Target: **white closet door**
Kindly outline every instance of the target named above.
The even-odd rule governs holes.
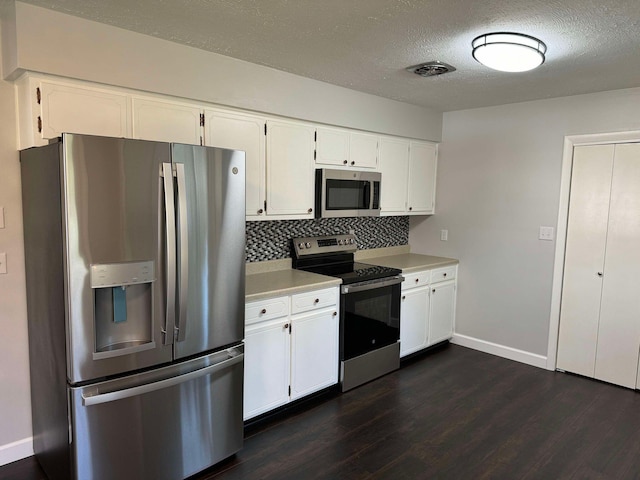
[[[562,294],[557,363],[557,368],[591,377],[594,376],[602,284],[602,277],[597,274],[604,271],[604,262],[614,150],[614,145],[578,146],[574,150],[568,223],[563,289]]]
[[[623,144],[615,146],[615,151],[605,261],[596,358],[595,378],[630,388],[635,388],[640,346],[640,160],[640,144]]]

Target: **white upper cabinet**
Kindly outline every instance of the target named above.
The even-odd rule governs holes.
[[[355,132],[351,132],[350,137],[350,160],[349,164],[355,168],[368,168],[375,169],[378,165],[378,146],[379,138],[377,135]]]
[[[132,101],[133,125],[133,138],[146,140],[181,143],[198,145],[202,144],[202,131],[201,122],[202,108],[196,105],[152,98],[148,98],[133,96]]]
[[[374,135],[356,132],[352,132],[348,130],[325,127],[318,127],[316,131],[317,133],[316,146],[316,164],[320,166],[324,165],[358,169],[375,169],[377,166],[377,159],[378,137]]]
[[[245,151],[246,157],[246,212],[247,220],[257,220],[265,217],[266,188],[265,167],[265,119],[261,117],[223,110],[205,110],[205,145]]]
[[[315,128],[307,124],[277,120],[267,120],[267,160],[266,167],[267,215],[283,218],[313,218],[314,192],[314,166]]]
[[[117,137],[131,137],[129,98],[126,94],[99,88],[62,82],[53,82],[26,77],[18,82],[18,95],[21,102],[20,108],[21,148],[49,143],[46,140],[58,137],[64,132]]]
[[[437,166],[437,148],[436,144],[410,141],[409,160],[408,187],[408,192],[407,209],[409,214],[434,214],[435,194],[436,170]]]
[[[382,137],[380,140],[380,170],[382,175],[381,182],[381,214],[405,214],[407,210],[408,169],[409,163],[409,141],[402,139],[390,137]]]

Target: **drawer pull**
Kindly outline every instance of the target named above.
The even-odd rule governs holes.
[[[402,298],[403,302],[405,300],[406,296],[403,295]]]
[[[319,299],[317,297],[314,301],[314,305],[315,304],[319,303]]]
[[[447,275],[447,273],[443,273],[443,276],[446,277]]]
[[[267,313],[267,310],[266,309],[262,309],[260,313],[263,315]]]
[[[419,281],[419,280],[417,277],[415,280],[415,283],[418,283]]]

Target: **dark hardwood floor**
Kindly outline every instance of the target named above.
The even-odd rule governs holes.
[[[192,480],[262,479],[541,479],[640,479],[640,393],[568,374],[550,372],[457,346],[450,346],[405,364],[400,370],[354,390],[314,403],[289,415],[266,422],[248,431],[244,449],[232,458],[196,476]],[[41,480],[45,478],[32,457],[0,468],[0,480]]]

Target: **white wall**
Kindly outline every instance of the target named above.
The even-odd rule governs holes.
[[[436,216],[412,219],[410,237],[411,251],[460,258],[456,333],[470,337],[476,347],[544,367],[547,350],[555,242],[537,240],[539,226],[557,226],[564,135],[640,130],[640,88],[446,113],[443,122],[443,139],[439,152]],[[449,229],[449,241],[439,241],[441,229]]]
[[[177,96],[313,121],[436,141],[441,137],[442,114],[434,111],[357,92],[191,48],[17,2],[0,0],[0,14],[2,18],[2,79],[15,78],[24,70],[28,70]],[[6,229],[0,229],[0,252],[7,252],[9,274],[0,276],[0,460],[1,465],[32,454],[27,332],[20,181],[13,85],[0,80],[0,206],[5,207]]]
[[[16,32],[15,52],[10,52],[4,74],[13,78],[23,70],[30,70],[188,98],[302,119],[378,132],[436,141],[440,141],[442,116],[439,112],[355,91],[170,42],[29,5],[16,2],[15,16]]]
[[[0,80],[0,207],[4,207],[5,228],[0,229],[0,252],[7,253],[7,274],[0,275],[0,358],[0,465],[32,453],[31,438],[31,420],[29,386],[29,374],[24,267],[20,175],[16,136],[16,123],[14,103],[15,98],[13,85]]]

